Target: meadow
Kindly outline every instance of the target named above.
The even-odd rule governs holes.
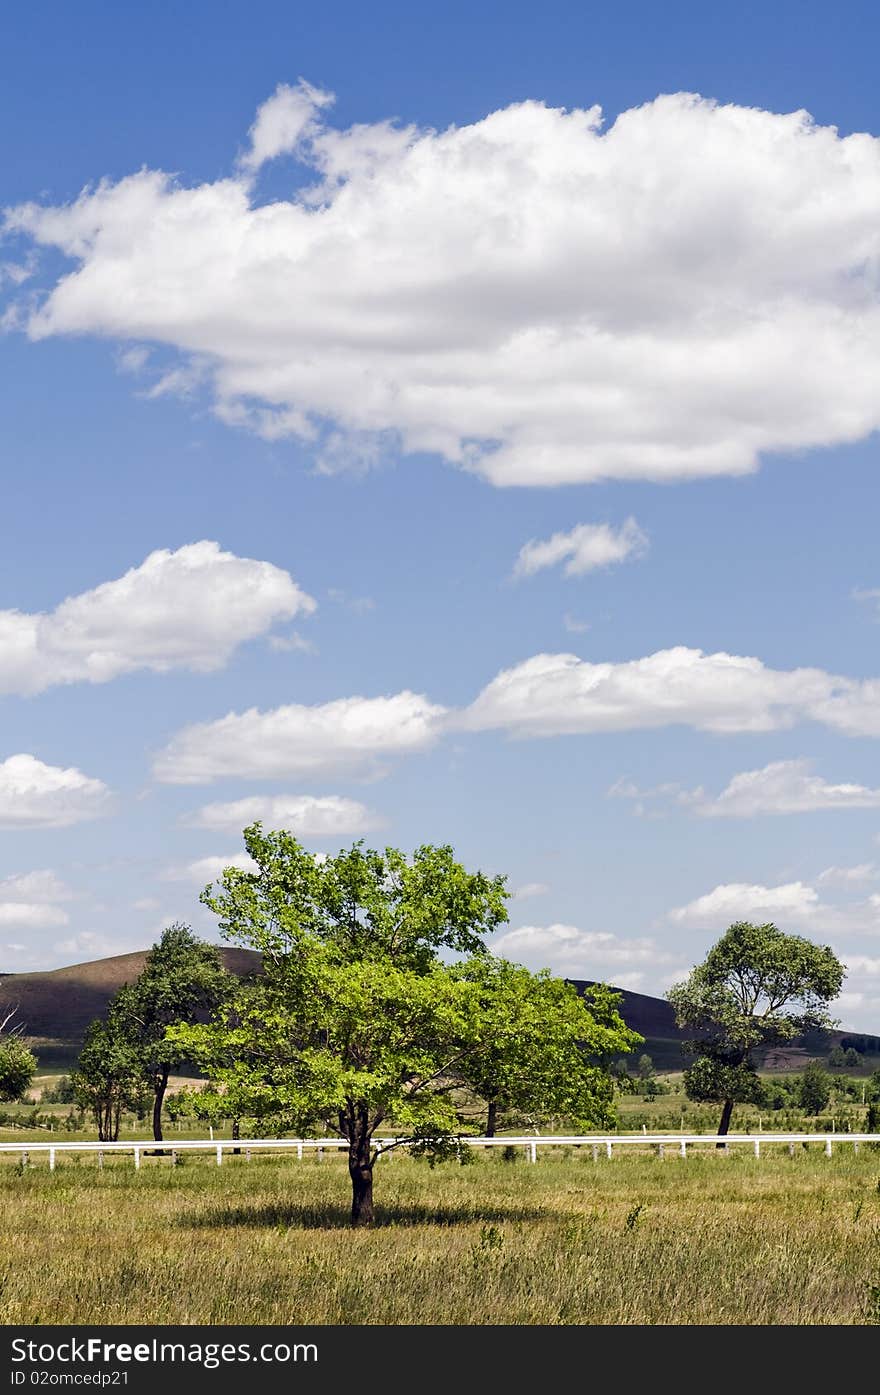
[[[172,1324],[867,1324],[880,1322],[880,1151],[839,1146],[829,1160],[818,1145],[789,1152],[766,1147],[760,1161],[745,1152],[702,1150],[686,1160],[647,1152],[594,1162],[587,1148],[543,1156],[537,1165],[482,1155],[467,1167],[448,1162],[433,1169],[403,1154],[382,1161],[376,1169],[377,1226],[353,1233],[347,1226],[348,1178],[342,1156],[228,1158],[220,1168],[203,1158],[146,1157],[138,1174],[129,1158],[108,1158],[100,1171],[92,1158],[64,1157],[50,1175],[44,1157],[23,1169],[15,1154],[0,1160],[0,1322],[7,1324],[99,1323]]]

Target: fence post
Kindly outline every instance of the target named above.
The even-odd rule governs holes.
[[[658,1155],[661,1160],[664,1158],[664,1144],[660,1143],[658,1146]]]
[[[760,1143],[759,1139],[755,1138],[754,1143],[754,1154],[755,1158],[760,1159]]]
[[[104,1157],[103,1150],[98,1150],[97,1156],[98,1166],[99,1168],[103,1168],[104,1164]]]
[[[24,1170],[28,1167],[28,1163],[29,1155],[27,1151],[23,1151],[21,1158],[21,1165]]]
[[[612,1144],[610,1140],[606,1140],[606,1157],[610,1160],[612,1156]]]
[[[859,1148],[859,1142],[854,1140],[853,1146],[854,1154],[858,1154]]]
[[[133,1152],[135,1169],[140,1169],[140,1150],[138,1147],[134,1147]]]
[[[687,1158],[686,1146],[686,1142],[683,1138],[680,1143],[680,1154],[682,1158]]]
[[[535,1142],[529,1144],[530,1160],[533,1165],[537,1162],[537,1146]]]
[[[826,1136],[825,1151],[826,1156],[831,1157],[832,1155],[832,1141],[830,1135]]]
[[[177,1163],[177,1151],[173,1148],[170,1155],[171,1157],[171,1163],[174,1167]]]
[[[50,1171],[54,1171],[55,1167],[55,1149],[50,1147],[49,1152],[49,1167]]]
[[[793,1158],[795,1153],[795,1145],[793,1141],[789,1141],[788,1148],[789,1156]]]
[[[216,1162],[217,1166],[220,1166],[222,1162],[222,1145],[218,1144],[216,1148]]]
[[[298,1160],[302,1160],[303,1154],[302,1143],[298,1141],[297,1146],[297,1154]]]
[[[251,1151],[249,1148],[245,1150],[245,1158],[248,1163],[251,1161]]]
[[[598,1147],[595,1143],[592,1146],[592,1159],[594,1163],[597,1162],[598,1156]]]

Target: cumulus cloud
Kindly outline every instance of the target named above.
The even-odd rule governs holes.
[[[659,948],[651,938],[626,939],[607,932],[588,931],[565,923],[554,923],[546,926],[527,925],[496,936],[491,943],[492,952],[499,956],[532,968],[546,967],[563,976],[596,980],[613,978],[617,983],[621,973],[668,964],[672,956]]]
[[[57,904],[72,898],[73,893],[51,869],[43,869],[14,875],[0,880],[0,929],[37,930],[60,927],[68,923],[69,915]]]
[[[443,132],[378,122],[339,129],[326,124],[331,95],[304,83],[279,87],[257,113],[248,147],[231,176],[194,186],[149,168],[90,186],[67,205],[22,204],[6,213],[6,228],[73,261],[35,310],[23,303],[15,312],[33,338],[81,333],[170,346],[208,375],[220,418],[276,438],[289,433],[309,442],[327,469],[394,451],[435,453],[500,485],[554,485],[610,478],[663,480],[739,474],[755,469],[762,454],[856,441],[880,427],[874,365],[880,351],[880,140],[816,125],[805,111],[778,114],[677,93],[624,112],[604,131],[600,108],[563,110],[528,100]],[[290,155],[312,170],[313,182],[289,197],[259,204],[253,175],[265,161]]]
[[[817,878],[818,883],[844,886],[864,883],[876,880],[880,874],[880,870],[875,863],[870,862],[849,866],[831,866],[823,870]]]
[[[330,837],[359,834],[381,826],[381,819],[363,804],[348,798],[337,796],[286,795],[254,796],[230,802],[206,804],[188,821],[196,826],[217,831],[240,833],[245,827],[258,820],[268,829],[288,829],[300,837]]]
[[[523,900],[528,899],[548,893],[550,889],[547,884],[539,882],[531,882],[522,885],[513,891],[512,896],[512,900]]]
[[[123,576],[65,600],[51,613],[28,614],[9,610],[0,612],[0,693],[33,694],[56,684],[84,681],[98,684],[141,668],[162,672],[179,666],[207,673],[224,665],[237,645],[266,631],[277,621],[313,611],[316,603],[297,586],[287,572],[269,563],[241,558],[221,550],[217,542],[201,541],[173,551],[157,550]]]
[[[630,516],[617,531],[609,524],[579,524],[569,531],[556,533],[546,540],[530,540],[520,550],[514,570],[515,577],[526,577],[564,562],[564,575],[574,578],[645,553],[649,541],[634,519]]]
[[[383,759],[428,749],[440,734],[446,709],[430,703],[424,696],[405,691],[389,697],[372,698],[350,697],[315,706],[289,705],[264,712],[253,709],[182,729],[156,759],[154,768],[157,779],[167,783],[201,783],[225,776],[276,779],[292,776],[320,776],[344,772],[373,776],[384,773]]]
[[[228,856],[208,856],[187,863],[170,867],[163,873],[163,879],[170,881],[186,881],[198,886],[203,887],[217,880],[227,867],[234,867],[247,872],[255,872],[259,869],[256,863],[246,852],[235,852]]]
[[[678,646],[633,661],[590,663],[570,653],[537,655],[498,674],[459,717],[460,725],[473,730],[500,728],[524,737],[656,728],[680,724],[715,733],[762,732],[790,727],[797,721],[816,720],[848,734],[880,735],[880,681],[854,680],[810,668],[782,671],[769,668],[756,658],[714,653]]]
[[[45,764],[30,754],[20,753],[0,762],[0,828],[52,828],[65,827],[110,813],[112,800],[110,791],[102,781],[87,776],[74,767],[62,768]]]
[[[650,801],[668,801],[688,808],[702,817],[727,817],[748,818],[760,815],[830,811],[837,809],[868,809],[880,807],[880,791],[853,783],[833,784],[811,772],[811,761],[802,758],[773,762],[758,770],[741,772],[732,777],[726,788],[716,798],[709,795],[701,788],[687,790],[674,783],[666,783],[650,789],[642,789],[626,779],[614,783],[608,795],[635,799],[637,813],[647,813]]]
[[[814,888],[799,881],[771,887],[758,884],[733,883],[718,885],[710,892],[670,912],[669,919],[680,924],[703,926],[727,925],[736,921],[774,921],[777,917],[799,920],[814,920],[818,912],[827,909],[820,906],[818,894]]]
[[[267,162],[281,155],[297,153],[306,138],[318,133],[318,112],[334,103],[333,94],[323,91],[300,79],[296,85],[279,84],[273,96],[261,105],[249,133],[250,143],[248,151],[241,157],[239,164],[245,171],[254,172]]]

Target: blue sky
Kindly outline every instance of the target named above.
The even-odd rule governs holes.
[[[876,542],[880,329],[880,121],[872,63],[879,22],[870,4],[741,6],[488,5],[423,12],[402,5],[338,6],[322,18],[280,4],[152,6],[149,17],[102,3],[22,12],[3,50],[0,110],[5,129],[0,287],[4,444],[0,619],[0,968],[45,968],[147,945],[174,918],[213,934],[197,891],[240,850],[242,821],[291,824],[316,852],[350,844],[452,842],[465,863],[508,874],[515,895],[499,950],[530,964],[658,993],[688,970],[730,920],[756,917],[834,945],[851,969],[839,1011],[848,1025],[880,1031],[880,569]]]

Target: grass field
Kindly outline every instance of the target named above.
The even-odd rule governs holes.
[[[536,1166],[495,1156],[430,1168],[403,1155],[377,1165],[377,1227],[364,1233],[347,1229],[348,1179],[342,1158],[229,1158],[221,1168],[195,1157],[173,1167],[168,1159],[148,1157],[136,1174],[129,1159],[108,1159],[103,1171],[82,1158],[63,1158],[51,1175],[43,1159],[22,1172],[15,1156],[0,1162],[0,1320],[5,1324],[101,1323],[312,1324],[860,1324],[880,1322],[880,1152],[839,1147],[830,1160],[818,1148],[761,1157],[708,1153],[682,1160],[644,1154],[593,1163],[589,1151],[542,1159]]]

